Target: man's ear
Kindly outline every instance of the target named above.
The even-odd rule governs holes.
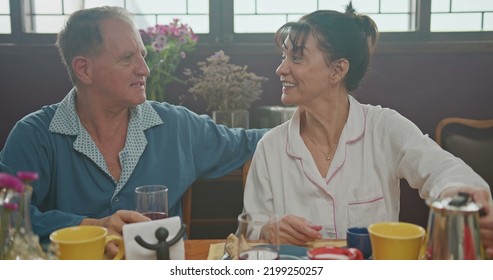
[[[73,70],[79,81],[86,84],[91,82],[90,67],[90,61],[85,57],[81,56],[77,56],[73,58],[72,62],[72,66]]]

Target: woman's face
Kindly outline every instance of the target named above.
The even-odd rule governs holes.
[[[328,93],[332,87],[330,76],[333,72],[327,62],[326,54],[321,51],[318,46],[313,34],[309,34],[303,52],[293,50],[293,46],[289,38],[286,39],[283,52],[282,61],[275,73],[280,77],[282,84],[282,95],[281,100],[284,105],[306,105],[310,103],[317,102],[328,95]]]

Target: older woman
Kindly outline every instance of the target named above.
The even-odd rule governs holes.
[[[255,211],[274,212],[282,217],[279,234],[281,242],[301,245],[308,241],[320,238],[345,238],[347,227],[367,225],[381,221],[397,221],[399,216],[399,180],[405,178],[412,188],[418,189],[422,198],[437,197],[466,189],[475,193],[479,200],[489,203],[491,196],[487,183],[462,161],[443,150],[414,124],[394,110],[359,103],[350,93],[358,87],[368,67],[372,50],[377,42],[378,32],[374,21],[367,16],[357,14],[349,5],[345,13],[334,11],[317,11],[304,16],[298,21],[285,24],[276,33],[276,44],[282,51],[282,61],[276,72],[282,83],[282,103],[288,105],[298,105],[297,110],[291,120],[271,130],[258,144],[247,179],[244,200],[245,211]],[[267,238],[259,228],[257,232],[260,238]]]

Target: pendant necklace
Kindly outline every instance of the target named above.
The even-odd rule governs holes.
[[[329,149],[329,151],[327,153],[320,148],[315,142],[312,138],[310,133],[308,132],[307,131],[307,135],[309,139],[315,146],[315,147],[321,151],[325,157],[328,162],[331,158],[330,159],[330,155],[332,151],[332,149]]]

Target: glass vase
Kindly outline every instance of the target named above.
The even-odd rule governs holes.
[[[27,260],[46,259],[46,255],[42,249],[39,242],[39,237],[33,233],[30,218],[29,208],[32,192],[32,186],[26,185],[23,193],[8,192],[4,192],[0,197],[3,201],[0,205],[0,259],[21,260]],[[4,207],[7,203],[15,203],[19,207],[15,210]]]
[[[247,110],[238,110],[236,111],[213,111],[213,119],[216,123],[217,124],[221,124],[227,126],[231,128],[241,128],[248,129],[249,127],[249,111]]]

